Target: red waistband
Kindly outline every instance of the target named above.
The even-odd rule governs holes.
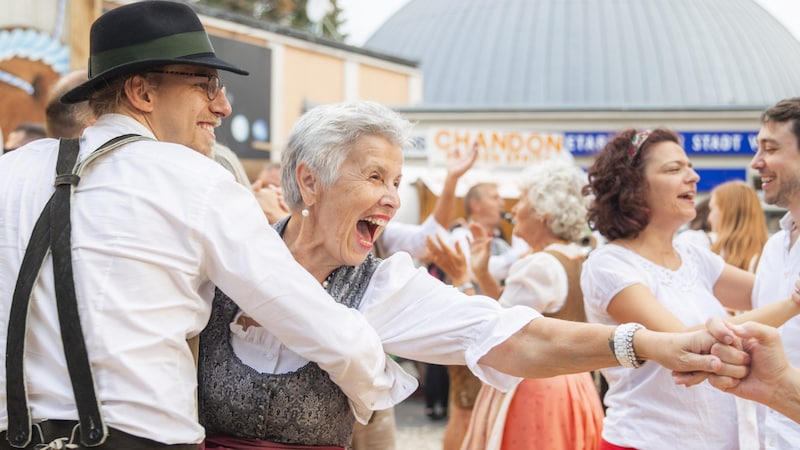
[[[203,446],[202,445],[200,450],[255,450],[272,449],[295,450],[345,450],[345,447],[333,446],[317,446],[297,445],[276,443],[262,440],[249,439],[221,436],[207,436]]]
[[[603,439],[601,439],[600,445],[598,450],[636,450],[635,448],[627,447],[623,447],[612,444],[608,442]]]

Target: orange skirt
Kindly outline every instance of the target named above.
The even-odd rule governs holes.
[[[557,450],[597,450],[600,444],[602,428],[603,410],[597,390],[589,372],[541,379],[524,379],[514,392],[504,394],[484,384],[474,407],[469,429],[461,450],[534,450],[538,449]]]

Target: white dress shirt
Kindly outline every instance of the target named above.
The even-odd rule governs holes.
[[[416,268],[408,253],[399,252],[382,261],[373,275],[358,309],[379,334],[388,353],[408,359],[444,365],[466,365],[483,381],[505,392],[519,382],[519,378],[504,374],[492,368],[478,364],[480,358],[540,315],[533,309],[520,306],[504,309],[493,299],[480,295],[468,296],[429,275],[423,268]],[[244,333],[235,321],[231,324],[233,349],[243,362],[263,373],[284,373],[297,370],[308,362],[282,344],[280,338],[261,327],[248,327]]]
[[[384,247],[384,251],[387,257],[399,251],[404,251],[410,254],[414,259],[423,259],[427,252],[425,237],[435,238],[436,235],[446,236],[449,234],[447,230],[439,224],[431,213],[422,224],[411,224],[393,221],[389,222],[381,237]]]
[[[208,321],[214,286],[219,286],[242,308],[287,344],[294,352],[318,363],[338,383],[357,409],[383,409],[396,402],[397,396],[414,389],[415,380],[384,355],[379,337],[358,312],[335,303],[312,276],[299,266],[266,220],[253,195],[215,161],[181,145],[140,140],[95,160],[83,173],[72,202],[72,260],[81,321],[101,407],[107,426],[167,444],[200,442],[205,434],[196,417],[196,371],[186,339],[198,334]],[[58,141],[43,138],[0,158],[0,348],[5,355],[9,308],[21,261],[36,219],[52,192]],[[54,299],[52,265],[49,255],[32,294],[25,358],[25,371],[33,420],[78,418],[63,353]],[[111,138],[133,132],[154,138],[150,130],[126,115],[105,115],[81,137],[80,160]],[[0,366],[0,431],[7,428],[5,361]]]
[[[796,241],[790,249],[790,232],[796,226],[789,212],[780,220],[781,230],[770,237],[763,249],[756,273],[756,278],[752,299],[754,308],[759,307],[790,296],[800,273],[800,246]],[[759,431],[762,439],[761,448],[770,449],[797,449],[800,444],[800,424],[771,409],[759,405]],[[800,316],[796,316],[779,328],[784,348],[791,364],[800,368]]]

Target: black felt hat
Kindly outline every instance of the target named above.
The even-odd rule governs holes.
[[[172,64],[188,64],[215,68],[243,75],[249,75],[246,71],[218,58],[215,54],[207,33],[195,12],[187,5],[175,2],[150,0],[124,5],[109,11],[98,18],[92,25],[90,32],[89,80],[64,94],[59,101],[63,103],[76,103],[87,99],[95,89],[113,78],[150,68]]]

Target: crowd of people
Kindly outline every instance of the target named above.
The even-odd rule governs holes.
[[[0,344],[7,355],[0,373],[0,448],[203,449],[395,449],[393,407],[417,391],[419,383],[395,359],[419,362],[421,371],[449,377],[444,404],[427,412],[431,418],[448,420],[443,449],[501,449],[790,448],[800,441],[800,320],[800,250],[796,249],[800,204],[800,98],[785,99],[764,111],[752,168],[760,175],[765,202],[788,209],[779,232],[768,238],[759,196],[747,183],[724,183],[709,193],[707,231],[680,233],[697,215],[697,176],[676,133],[666,128],[621,130],[599,153],[586,174],[570,160],[543,161],[519,174],[519,198],[509,214],[495,184],[476,183],[465,196],[465,218],[454,217],[456,185],[476,160],[478,148],[450,157],[443,188],[432,213],[419,225],[397,223],[404,151],[411,143],[412,123],[382,104],[360,100],[316,106],[296,121],[279,162],[268,163],[252,182],[234,153],[215,139],[214,128],[232,112],[219,71],[246,77],[249,72],[216,56],[198,16],[184,3],[154,1],[126,4],[103,14],[91,27],[89,70],[67,74],[52,91],[44,125],[24,124],[6,134],[0,165]],[[499,226],[511,215],[514,236],[503,236]],[[599,234],[604,244],[586,246],[591,231]]]

